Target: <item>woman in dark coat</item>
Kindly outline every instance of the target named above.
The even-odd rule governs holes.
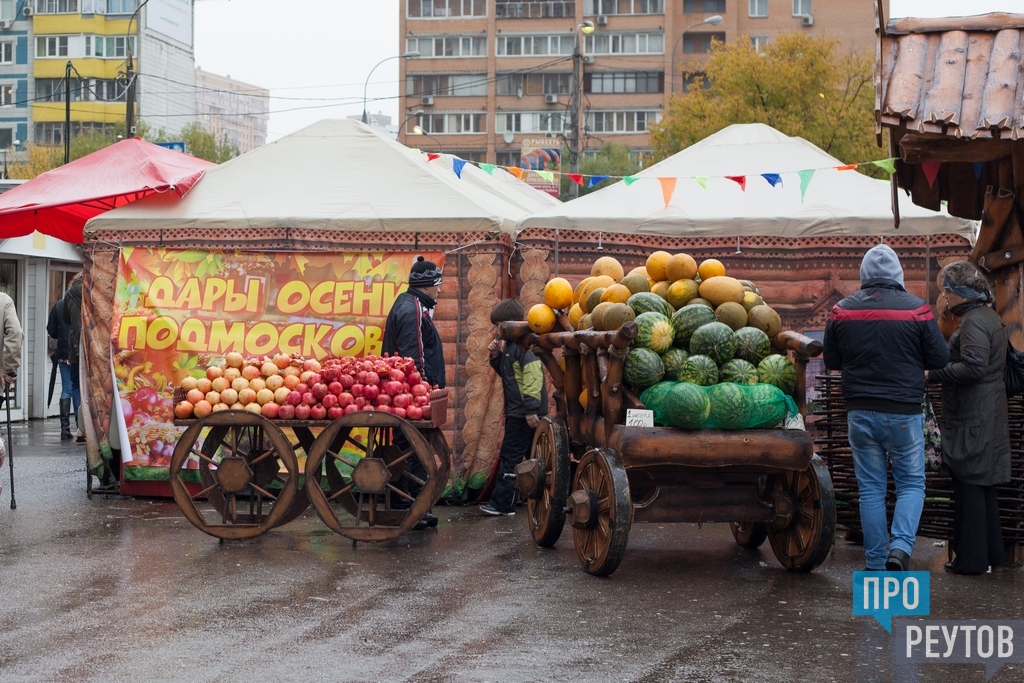
[[[1010,448],[1004,369],[1008,341],[1005,324],[989,304],[992,299],[987,280],[970,262],[962,261],[947,265],[943,271],[943,289],[951,311],[961,321],[950,339],[950,361],[944,369],[929,372],[929,381],[942,383],[941,433],[943,470],[951,476],[954,490],[953,549],[956,559],[946,564],[946,569],[956,573],[977,574],[1006,564],[995,486],[1010,481]]]

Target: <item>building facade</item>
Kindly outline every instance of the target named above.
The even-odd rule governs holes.
[[[31,111],[29,99],[29,85],[31,74],[30,60],[31,22],[21,11],[20,3],[16,0],[0,0],[0,151],[3,155],[3,177],[6,178],[8,162],[12,161],[21,142],[27,139]]]
[[[196,94],[196,120],[220,142],[236,147],[239,154],[244,154],[266,144],[268,132],[270,91],[266,89],[196,68],[195,72]]]
[[[553,144],[569,134],[574,90],[574,68],[578,69],[580,153],[594,152],[605,142],[625,144],[640,154],[649,150],[647,127],[660,119],[675,85],[676,93],[687,87],[683,70],[695,70],[714,39],[728,42],[745,34],[757,45],[782,33],[798,31],[841,39],[844,49],[872,52],[874,45],[873,2],[844,0],[598,0],[532,1],[488,0],[400,0],[400,42],[396,52],[419,51],[419,58],[400,60],[404,125],[399,132],[399,141],[415,146],[414,124],[442,142],[445,151],[473,161],[519,166],[527,150]],[[594,22],[592,34],[579,30],[584,21]],[[722,17],[718,24],[702,23],[712,17]],[[578,43],[582,57],[573,58]]]

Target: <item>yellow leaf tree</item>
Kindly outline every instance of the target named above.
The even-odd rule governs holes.
[[[862,162],[880,158],[875,135],[872,56],[855,53],[839,53],[839,41],[791,33],[780,35],[757,51],[745,35],[728,44],[714,43],[700,75],[688,92],[672,98],[662,121],[652,125],[650,137],[655,159],[661,160],[733,123],[764,123],[788,135],[802,137],[846,163]]]

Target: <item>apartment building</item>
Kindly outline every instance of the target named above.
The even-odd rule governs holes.
[[[239,154],[244,154],[266,144],[268,132],[270,91],[264,88],[208,72],[197,67],[195,71],[196,95],[196,120],[220,142],[236,147]]]
[[[195,97],[192,4],[178,0],[151,0],[140,7],[137,0],[17,0],[21,15],[31,18],[31,96],[31,130],[27,136],[34,144],[63,145],[65,116],[65,75],[70,69],[71,133],[125,126],[128,85],[127,60],[130,51],[136,79],[135,117],[172,135],[195,119]]]
[[[29,90],[30,69],[29,46],[31,38],[31,21],[21,13],[18,0],[0,0],[0,151],[3,155],[3,174],[5,178],[8,164],[15,159],[22,141],[26,140],[30,121]]]
[[[871,52],[874,46],[873,3],[865,0],[580,0],[548,1],[469,0],[399,0],[401,8],[399,53],[417,50],[419,57],[401,60],[400,73],[404,88],[399,141],[416,146],[411,127],[417,125],[443,143],[444,150],[473,161],[519,166],[525,151],[554,143],[569,133],[574,67],[579,68],[581,152],[595,152],[605,141],[627,145],[639,153],[649,150],[647,125],[660,120],[672,91],[686,88],[686,71],[694,69],[714,40],[730,41],[746,34],[757,46],[782,33],[795,31],[841,39],[844,48]],[[589,35],[579,29],[585,20],[594,23]],[[575,46],[579,45],[581,56],[574,61]]]

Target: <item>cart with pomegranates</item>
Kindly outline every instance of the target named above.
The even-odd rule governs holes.
[[[330,413],[330,420],[320,411],[301,410],[272,418],[257,409],[222,409],[191,419],[175,419],[175,425],[186,427],[175,446],[170,466],[170,481],[174,499],[188,521],[206,534],[223,539],[252,538],[294,520],[312,505],[320,519],[335,532],[354,541],[385,541],[409,531],[438,500],[449,480],[450,454],[441,426],[446,420],[448,390],[436,389],[427,393],[413,412],[396,414],[388,405],[364,401]],[[198,470],[199,487],[191,484],[196,474],[187,470]],[[175,399],[184,398],[179,389]],[[382,374],[391,368],[380,367]]]
[[[632,321],[613,331],[585,330],[534,334],[526,322],[509,322],[501,325],[500,334],[508,342],[532,348],[545,365],[553,383],[557,415],[544,418],[535,433],[531,455],[514,469],[515,488],[526,499],[527,523],[536,544],[553,547],[568,521],[579,560],[586,571],[599,577],[613,573],[623,558],[631,526],[634,522],[729,522],[736,542],[745,548],[757,548],[767,539],[778,561],[790,571],[809,572],[824,562],[833,545],[836,509],[828,468],[814,452],[813,441],[804,429],[688,430],[627,424],[627,411],[646,407],[624,384],[624,361],[638,330]],[[791,353],[797,369],[796,403],[804,410],[804,370],[808,359],[821,354],[821,343],[793,332],[781,332],[771,342],[780,353]],[[586,406],[579,400],[586,386]]]

